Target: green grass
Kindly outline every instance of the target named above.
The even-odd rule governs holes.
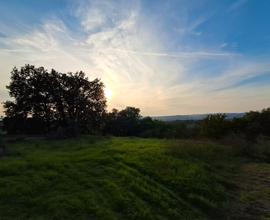
[[[57,141],[36,139],[23,140],[7,144],[9,149],[9,155],[0,160],[0,219],[141,219],[223,219],[231,199],[227,189],[231,187],[230,178],[231,172],[239,167],[235,154],[231,148],[217,144],[208,142],[129,138],[118,138],[85,136],[78,139]]]

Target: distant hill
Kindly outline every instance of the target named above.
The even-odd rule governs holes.
[[[157,120],[164,121],[175,121],[179,120],[183,121],[192,120],[201,120],[207,117],[207,115],[212,114],[216,114],[214,113],[210,113],[208,114],[197,114],[185,115],[181,115],[163,116],[153,116],[152,118]],[[234,118],[239,118],[243,117],[245,113],[225,113],[227,117],[225,117],[229,120],[233,119]]]

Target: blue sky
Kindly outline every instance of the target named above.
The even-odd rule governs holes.
[[[0,101],[8,100],[8,94],[4,86],[8,84],[12,67],[18,67],[28,63],[49,68],[54,68],[60,71],[75,71],[82,70],[86,72],[90,79],[97,77],[103,79],[107,91],[113,95],[108,98],[108,109],[114,108],[123,108],[131,105],[141,108],[143,115],[162,115],[219,112],[241,112],[251,110],[257,110],[270,106],[270,31],[269,27],[270,15],[270,1],[266,0],[159,0],[107,0],[10,0],[0,2]]]

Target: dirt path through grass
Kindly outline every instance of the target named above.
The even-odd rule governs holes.
[[[270,164],[264,163],[247,163],[242,166],[241,171],[239,175],[236,179],[236,184],[239,188],[237,190],[238,199],[233,209],[232,216],[227,219],[248,220],[270,220]]]

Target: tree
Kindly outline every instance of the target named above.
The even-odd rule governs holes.
[[[261,135],[270,136],[270,108],[266,108],[268,109],[264,109],[260,112],[256,111],[251,111],[245,114],[244,118],[243,116],[243,121],[245,124],[244,131],[246,135],[247,139],[252,140],[250,141],[255,141],[258,136]]]
[[[139,108],[131,107],[126,107],[125,109],[120,111],[118,114],[118,123],[120,124],[121,128],[121,133],[125,136],[136,135],[138,131],[139,121],[139,120],[141,117]]]
[[[270,108],[265,108],[267,109],[263,109],[261,112],[261,117],[262,133],[263,135],[270,136]]]
[[[116,109],[112,109],[112,111],[107,113],[106,115],[105,113],[105,125],[104,132],[105,134],[109,134],[120,135],[120,127],[117,120],[118,119],[118,115],[119,111]]]
[[[36,131],[50,133],[60,127],[65,127],[68,132],[72,133],[79,129],[84,132],[93,132],[100,127],[103,115],[105,114],[106,102],[103,89],[104,85],[98,78],[90,82],[82,71],[74,73],[59,73],[53,69],[49,72],[42,67],[37,68],[31,65],[26,65],[19,70],[15,67],[11,73],[11,81],[7,88],[14,101],[8,101],[4,103],[6,117],[5,124],[12,131],[20,132],[25,131],[26,126],[31,124],[30,128],[36,125],[38,130],[34,129]],[[13,125],[9,124],[15,121],[21,122]]]
[[[224,114],[219,113],[217,114],[208,115],[201,123],[201,132],[203,136],[205,136],[213,138],[218,138],[224,135],[228,132],[228,121],[226,121],[226,115]]]
[[[108,113],[106,116],[106,123],[105,132],[119,136],[134,136],[138,134],[139,130],[139,121],[141,117],[139,108],[131,107],[127,107],[119,112],[117,109],[113,109],[112,112]]]
[[[83,130],[92,133],[101,128],[106,106],[106,100],[104,94],[104,85],[98,78],[92,81],[88,81],[88,79],[83,72],[78,72],[74,74],[73,73],[63,74],[61,77],[61,83],[64,87],[61,92],[62,94],[62,99],[58,100],[59,111],[62,115],[61,119],[64,125],[69,125],[79,127]]]

